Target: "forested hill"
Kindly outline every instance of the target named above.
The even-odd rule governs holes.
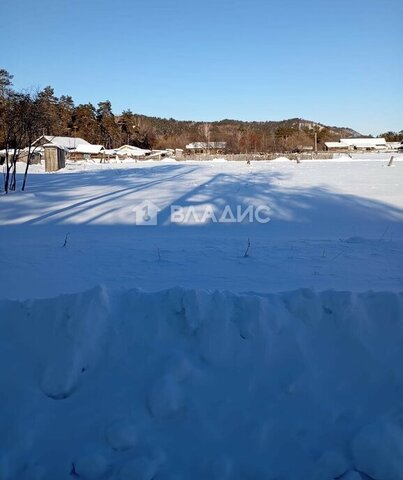
[[[286,150],[294,149],[305,146],[312,146],[314,141],[314,132],[318,133],[318,146],[323,145],[325,141],[337,140],[343,137],[360,136],[360,134],[352,129],[344,127],[331,127],[315,122],[298,118],[279,121],[250,122],[228,119],[212,122],[183,121],[179,120],[145,116],[146,115],[135,115],[136,125],[143,131],[151,132],[160,148],[182,147],[188,143],[196,141],[226,141],[228,149],[235,152],[255,151]]]
[[[298,118],[280,121],[250,122],[227,119],[213,122],[183,121],[146,116],[126,110],[116,115],[109,100],[100,101],[97,106],[91,103],[77,105],[71,96],[66,95],[56,96],[52,87],[48,86],[35,93],[18,92],[13,89],[13,76],[4,69],[0,69],[0,149],[7,145],[12,148],[21,148],[27,145],[32,138],[41,134],[80,137],[94,144],[101,144],[108,148],[115,148],[125,144],[153,149],[166,148],[184,148],[188,143],[195,142],[218,141],[227,142],[227,151],[234,153],[268,152],[291,151],[313,146],[316,132],[319,148],[323,147],[326,141],[338,140],[343,137],[359,136],[360,134],[349,128],[332,127],[311,121]],[[399,134],[389,132],[383,136],[393,139]],[[20,135],[15,132],[25,133]]]

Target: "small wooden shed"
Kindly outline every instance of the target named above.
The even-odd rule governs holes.
[[[43,149],[39,149],[33,148],[32,150],[31,148],[30,159],[30,164],[40,164],[42,159]],[[28,157],[29,149],[25,148],[19,153],[18,157],[18,161],[20,162],[27,163],[28,161]]]
[[[61,148],[54,144],[43,144],[44,151],[45,165],[45,171],[50,172],[59,170],[65,167],[65,149]]]

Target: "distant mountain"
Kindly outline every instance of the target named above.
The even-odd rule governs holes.
[[[362,137],[363,135],[353,129],[346,127],[329,126],[316,122],[303,119],[295,118],[293,119],[285,120],[281,122],[273,122],[276,123],[280,123],[284,122],[293,126],[297,128],[307,128],[311,130],[315,130],[316,128],[323,129],[327,129],[328,132],[341,137]]]

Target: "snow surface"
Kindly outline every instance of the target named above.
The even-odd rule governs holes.
[[[279,294],[247,295],[176,288],[156,293],[146,293],[136,290],[117,292],[97,288],[89,291],[45,300],[1,301],[0,358],[3,368],[0,407],[2,419],[0,478],[66,480],[73,475],[86,479],[158,479],[163,478],[202,479],[310,479],[361,478],[359,471],[377,480],[398,480],[403,478],[402,356],[403,326],[403,294],[385,293],[314,292],[308,289]]]
[[[394,168],[386,167],[388,159],[376,161],[360,160],[288,162],[252,162],[251,166],[243,162],[178,162],[166,165],[155,161],[117,164],[98,164],[90,162],[71,164],[57,174],[45,174],[38,165],[29,176],[28,191],[0,197],[0,257],[3,263],[0,276],[2,298],[35,298],[82,291],[101,284],[114,288],[139,288],[154,291],[178,285],[186,288],[223,289],[239,292],[282,291],[304,287],[322,290],[329,288],[363,291],[369,289],[399,291],[403,283],[403,162],[397,160]],[[220,213],[227,203],[235,210],[237,205],[268,205],[271,210],[269,223],[182,225],[170,225],[171,204],[195,208],[199,211],[208,206]],[[158,227],[136,226],[133,208],[149,199],[161,209]],[[249,237],[251,244],[248,258],[244,258]],[[61,248],[67,234],[67,248]]]
[[[61,480],[73,478],[93,480],[226,480],[403,480],[403,267],[403,163],[398,158],[391,169],[385,156],[320,161],[228,162],[129,162],[105,164],[77,161],[56,174],[45,173],[42,165],[33,165],[27,191],[0,196],[0,480]],[[172,225],[169,214],[172,204],[201,211],[207,206],[218,213],[225,207],[269,205],[271,222]],[[160,209],[157,226],[136,226],[134,208],[150,200]]]

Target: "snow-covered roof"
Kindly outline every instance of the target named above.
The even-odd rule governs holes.
[[[225,149],[226,147],[226,142],[193,142],[187,145],[186,144],[186,149],[204,149],[208,148]]]
[[[167,155],[171,155],[173,152],[169,150],[152,150],[152,151],[148,157],[149,158],[156,158]]]
[[[0,149],[0,155],[1,157],[5,157],[7,155],[7,151],[6,149],[2,149],[1,151]],[[8,155],[10,156],[14,155],[14,154],[16,150],[14,149],[8,149]],[[17,153],[19,153],[19,151],[17,148]]]
[[[347,139],[341,139],[340,142],[345,144],[349,146],[366,147],[386,146],[386,142],[385,138],[349,138]]]
[[[124,145],[116,149],[116,152],[119,156],[119,154],[123,154],[135,156],[143,156],[150,153],[152,151],[129,145]]]
[[[79,144],[76,148],[71,151],[75,153],[90,154],[98,154],[105,150],[103,145],[83,144]]]
[[[42,140],[44,140],[48,143],[55,145],[63,149],[69,150],[74,149],[79,145],[91,145],[87,141],[79,137],[73,137],[53,136],[43,135],[33,142],[34,146]]]
[[[20,153],[26,153],[30,152],[32,154],[39,155],[37,154],[42,155],[44,154],[44,150],[43,146],[39,147],[31,147],[32,148],[26,147],[20,151],[22,152]]]
[[[346,148],[349,146],[345,144],[340,142],[325,142],[325,146],[328,148]]]
[[[325,146],[328,148],[347,148],[351,147],[356,148],[379,149],[387,148],[387,141],[383,138],[348,138],[346,139],[341,139],[340,142],[325,142]]]

